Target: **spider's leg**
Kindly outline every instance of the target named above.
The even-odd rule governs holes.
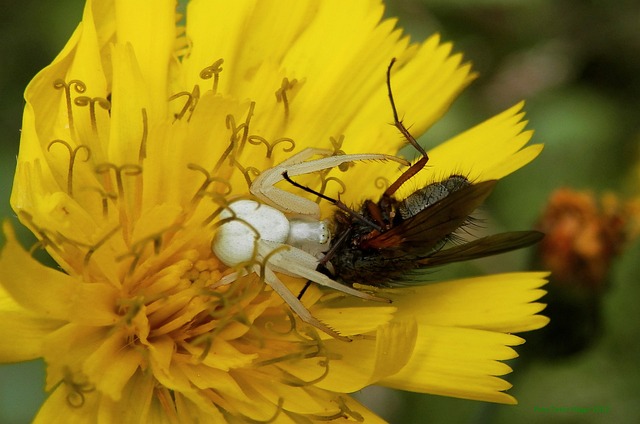
[[[250,188],[251,193],[266,204],[279,209],[287,213],[293,213],[317,217],[321,214],[319,207],[314,201],[275,187],[277,183],[283,180],[285,172],[290,176],[307,174],[335,167],[347,162],[370,160],[391,160],[406,165],[406,160],[394,156],[382,154],[349,154],[324,157],[319,159],[295,163],[287,161],[264,171],[255,179]],[[306,150],[293,157],[294,158]]]
[[[264,275],[265,281],[291,308],[296,315],[304,322],[313,326],[335,338],[345,341],[351,341],[351,339],[338,333],[334,330],[311,315],[309,311],[301,302],[278,278],[275,274],[269,267],[264,267]]]
[[[391,303],[391,300],[360,291],[335,281],[316,270],[318,263],[318,259],[303,250],[288,246],[288,249],[280,251],[269,256],[269,265],[274,269],[279,272],[296,277],[305,278],[325,287],[329,287],[352,296],[367,300],[387,303]],[[259,247],[259,252],[261,256],[265,257],[280,244],[263,241]]]
[[[307,147],[294,155],[281,162],[276,166],[274,168],[284,167],[285,168],[305,161],[315,155],[329,156],[333,154],[333,151],[329,149],[325,149],[317,148]]]

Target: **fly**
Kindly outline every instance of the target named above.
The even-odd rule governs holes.
[[[394,125],[411,145],[419,151],[421,157],[385,190],[378,201],[367,199],[358,211],[350,209],[340,201],[329,197],[296,183],[284,172],[283,177],[292,184],[331,202],[338,207],[334,217],[335,228],[331,246],[320,261],[318,269],[350,286],[357,283],[381,287],[391,287],[411,284],[409,276],[414,271],[455,262],[465,261],[499,254],[533,245],[545,236],[538,231],[523,231],[500,233],[465,242],[449,243],[456,240],[456,232],[471,222],[471,214],[484,202],[496,185],[496,180],[473,183],[462,175],[452,175],[442,181],[429,184],[419,189],[404,199],[399,200],[394,196],[399,188],[425,167],[429,159],[428,154],[417,142],[399,118],[391,89],[390,74],[396,59],[392,59],[387,70],[387,87],[394,118]]]

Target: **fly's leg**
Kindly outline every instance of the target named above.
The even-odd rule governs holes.
[[[410,133],[403,123],[399,118],[392,91],[391,84],[391,70],[397,59],[393,58],[390,63],[387,70],[386,79],[388,94],[394,118],[394,125],[411,145],[423,156],[401,175],[394,183],[390,185],[384,193],[382,198],[391,198],[400,187],[407,181],[424,168],[429,159],[428,155],[424,149]]]

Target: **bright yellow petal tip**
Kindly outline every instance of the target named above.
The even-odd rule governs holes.
[[[406,367],[397,374],[384,380],[384,384],[400,389],[502,403],[517,403],[513,397],[504,393],[511,385],[495,377],[510,373],[511,369],[500,361],[516,358],[516,353],[510,346],[520,345],[524,340],[508,333],[528,331],[543,327],[549,322],[548,318],[536,314],[544,309],[544,304],[536,303],[546,292],[540,288],[546,283],[547,272],[498,274],[396,290],[393,298],[399,312],[395,315],[401,319],[404,315],[415,317],[418,323],[418,342],[413,354]]]

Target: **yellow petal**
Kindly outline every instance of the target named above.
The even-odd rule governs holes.
[[[514,398],[504,393],[512,385],[495,376],[510,373],[512,369],[499,361],[515,358],[517,354],[509,346],[521,344],[523,340],[516,336],[479,330],[420,325],[416,345],[409,363],[398,373],[383,380],[380,384],[398,389],[470,399],[502,403],[516,403]]]
[[[471,65],[463,62],[462,54],[452,54],[453,47],[451,43],[442,43],[439,34],[435,34],[422,43],[416,53],[408,58],[398,58],[397,68],[392,68],[391,81],[392,89],[400,119],[406,120],[405,124],[416,138],[423,133],[445,114],[451,104],[462,90],[466,87],[476,78],[477,74],[471,70]],[[387,104],[388,122],[392,123],[391,106]],[[380,109],[384,110],[384,105],[379,105]],[[403,62],[410,58],[408,63]]]
[[[26,310],[16,303],[0,284],[0,323],[10,323],[10,325],[0,325],[0,362],[14,362],[30,360],[42,356],[42,340],[49,332],[53,331],[60,326],[62,322],[49,319],[44,319]]]
[[[21,134],[20,151],[10,201],[13,209],[18,213],[25,211],[32,214],[38,201],[38,195],[61,190],[44,157],[42,148],[37,134],[36,123],[32,105],[26,104],[24,113]]]
[[[269,403],[275,405],[282,401],[282,407],[288,411],[299,414],[321,414],[326,406],[316,395],[314,390],[305,386],[301,387],[297,387],[293,386],[287,382],[274,381],[273,379],[261,379],[258,381],[253,381],[250,385],[246,384],[242,387],[250,387],[256,391],[256,395],[262,397]],[[249,400],[256,398],[248,393]],[[252,378],[250,375],[246,378]]]
[[[523,120],[524,114],[521,110],[525,103],[521,102],[511,108],[439,145],[428,152],[429,160],[427,167],[414,178],[412,184],[404,186],[398,193],[398,197],[405,198],[416,186],[421,187],[431,182],[441,180],[453,174],[461,174],[467,177],[470,181],[479,182],[494,179],[499,179],[515,171],[528,163],[536,157],[543,148],[540,144],[525,146],[532,136],[532,131],[523,131],[527,121]]]
[[[154,374],[162,375],[166,378],[171,379],[171,364],[174,351],[176,347],[174,342],[169,336],[163,336],[152,339],[154,340],[150,344],[146,339],[143,343],[148,347],[150,355],[149,361],[154,370]]]
[[[3,271],[0,281],[9,295],[23,307],[45,318],[61,320],[78,320],[83,322],[87,325],[109,325],[115,323],[118,318],[114,311],[114,307],[116,296],[115,290],[111,286],[100,283],[87,284],[60,272],[41,265],[20,247],[9,224],[5,222],[4,229],[7,239],[7,243],[0,256],[0,267]]]
[[[107,338],[102,345],[91,354],[86,360],[83,365],[83,371],[87,377],[96,387],[100,392],[110,397],[112,400],[117,401],[121,399],[123,389],[140,365],[142,357],[140,352],[126,345],[126,340],[122,335],[118,336],[114,335]]]
[[[35,418],[34,423],[52,424],[79,424],[99,422],[109,423],[122,422],[140,422],[157,424],[164,423],[176,424],[183,421],[175,420],[160,403],[157,397],[152,397],[154,393],[154,382],[152,378],[141,373],[136,373],[129,381],[124,391],[121,401],[116,402],[92,389],[74,390],[72,386],[64,382],[56,387],[47,399]]]
[[[258,357],[258,353],[242,353],[231,344],[219,337],[213,339],[211,346],[209,348],[207,355],[203,360],[203,364],[218,369],[227,371],[233,368],[241,368],[248,365]],[[191,349],[191,353],[199,357],[205,346],[192,347],[192,345],[184,347]]]
[[[70,387],[64,384],[60,384],[50,394],[38,412],[33,422],[35,424],[80,424],[93,423],[97,422],[99,397],[95,392],[91,393],[74,392]],[[81,407],[74,407],[70,406],[70,401],[75,405],[81,405]]]
[[[170,422],[171,424],[190,423],[224,423],[228,421],[224,415],[217,409],[209,399],[189,393],[175,393],[166,391],[165,397],[174,397],[177,411],[175,419],[172,414],[167,414],[166,407],[156,412],[157,421],[149,421],[153,423],[159,423]],[[161,404],[158,406],[163,407],[164,405]]]
[[[109,328],[105,327],[100,327],[84,326],[76,324],[68,324],[47,335],[43,341],[43,356],[47,364],[46,389],[51,390],[57,386],[61,381],[69,379],[69,372],[79,373],[85,359],[100,347],[109,334]]]
[[[417,332],[416,324],[412,321],[387,324],[379,328],[374,341],[366,338],[348,343],[332,340],[326,342],[331,353],[337,355],[340,359],[328,362],[331,372],[315,386],[337,392],[350,393],[356,391],[385,377],[396,372],[405,364],[412,352]]]
[[[153,409],[160,409],[158,404],[155,408],[151,408],[152,403],[159,403],[155,395],[155,386],[156,382],[151,376],[138,370],[129,380],[123,389],[121,399],[115,400],[107,396],[100,396],[101,401],[98,410],[98,422],[109,423],[125,422],[138,423],[171,423],[170,415],[163,409],[161,417],[152,413]]]
[[[175,393],[166,391],[165,397],[174,397],[177,411],[175,420],[172,414],[167,414],[166,408],[156,412],[157,421],[149,421],[152,423],[159,423],[170,422],[171,424],[190,423],[223,423],[228,422],[226,418],[212,403],[209,399],[189,393]],[[164,407],[161,403],[159,406]]]
[[[441,43],[439,35],[433,35],[415,52],[408,50],[398,58],[398,63],[392,68],[391,79],[392,88],[399,117],[404,120],[411,133],[417,138],[444,114],[459,92],[476,77],[469,64],[463,64],[461,54],[451,54],[452,44]],[[384,78],[391,57],[387,56],[378,66],[377,78],[370,77],[375,82],[367,99],[361,98],[362,104],[355,112],[345,131],[345,145],[349,146],[348,152],[377,152],[395,154],[407,141],[393,125],[393,115]],[[379,177],[386,177],[387,181],[392,181],[399,176],[398,165],[393,163],[385,164],[368,163],[359,167],[356,175],[360,182],[357,186],[351,185],[352,189],[340,194],[341,199],[348,204],[358,204],[365,198],[378,199],[382,192]],[[335,171],[331,175],[341,179],[342,173]],[[405,196],[403,191],[398,197]],[[335,196],[337,192],[328,192]],[[339,111],[345,107],[341,105]]]
[[[372,307],[335,308],[331,307],[318,308],[311,311],[315,317],[326,324],[330,327],[335,329],[341,334],[346,336],[369,333],[386,324],[391,321],[397,308],[393,307],[377,306]],[[368,319],[361,319],[364,315]]]
[[[240,399],[246,398],[246,395],[238,383],[229,372],[219,370],[214,368],[202,366],[199,364],[192,364],[178,363],[174,365],[187,377],[188,381],[198,388],[203,389],[211,388],[221,393],[226,397],[234,397]],[[173,375],[176,370],[172,370]]]
[[[533,330],[542,327],[548,323],[548,318],[536,314],[544,309],[544,305],[534,302],[547,292],[539,288],[545,284],[548,273],[540,272],[498,274],[394,290],[393,298],[394,306],[398,307],[397,318],[415,317],[419,324],[483,329],[504,332],[516,332]]]
[[[82,23],[78,26],[79,37],[72,56],[73,58],[65,75],[58,76],[70,81],[75,80],[82,81],[86,86],[87,91],[81,93],[87,97],[106,96],[107,84],[102,59],[100,55],[102,46],[105,42],[104,37],[108,37],[110,34],[99,34],[97,26],[101,22],[100,16],[95,17],[98,21],[94,20],[94,14],[92,2],[87,2],[83,14]],[[48,87],[49,93],[49,97],[57,97],[55,92],[51,92],[51,87]],[[111,3],[108,1],[101,2],[105,4]]]
[[[152,2],[144,1],[119,0],[115,3],[118,43],[125,45],[129,44],[135,55],[140,72],[150,98],[148,114],[152,121],[165,117],[166,113],[167,99],[170,95],[167,83],[170,59],[172,57],[176,34],[175,24],[176,20],[175,12],[176,0],[157,0]]]
[[[150,107],[149,92],[140,70],[135,52],[130,44],[118,44],[111,47],[113,70],[112,95],[114,100],[111,110],[111,130],[108,151],[109,162],[119,166],[137,164],[144,155],[144,144],[143,135],[147,130],[145,124],[151,116],[149,115]]]
[[[226,126],[227,115],[234,116],[238,123],[245,118],[249,105],[246,101],[239,102],[232,99],[209,93],[201,96],[197,107],[188,123],[181,120],[174,123],[163,122],[149,128],[149,139],[154,141],[147,146],[148,159],[144,165],[144,175],[143,208],[147,209],[162,203],[178,204],[187,208],[207,177],[203,172],[189,167],[196,164],[204,170],[214,169],[229,144],[221,135],[230,133]],[[248,187],[247,182],[239,171],[231,175],[213,175],[224,181],[229,177],[228,181],[235,194],[247,193]],[[256,156],[255,151],[249,149],[247,163],[263,169],[267,162],[262,154]],[[218,188],[215,184],[211,184],[210,189]],[[211,211],[204,207],[209,215]],[[173,163],[167,168],[166,163]]]

